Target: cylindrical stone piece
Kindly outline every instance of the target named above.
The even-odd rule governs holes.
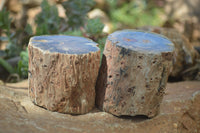
[[[95,86],[100,64],[100,49],[98,48],[96,43],[88,39],[81,37],[58,35],[52,36],[36,36],[31,38],[28,46],[29,56],[29,95],[32,101],[37,105],[45,108],[49,110],[63,113],[78,114],[83,114],[89,112],[94,107],[95,103]]]
[[[168,75],[172,67],[172,63],[173,51],[174,47],[171,41],[161,35],[148,32],[139,31],[135,30],[123,30],[112,33],[108,36],[104,50],[103,54],[102,63],[99,73],[96,86],[96,103],[98,107],[102,110],[110,113],[117,116],[129,115],[127,116],[145,115],[149,117],[153,117],[159,113],[159,107],[162,100],[168,77]]]

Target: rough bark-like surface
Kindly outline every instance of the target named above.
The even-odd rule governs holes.
[[[75,115],[63,114],[55,112],[48,111],[44,109],[34,105],[30,100],[27,94],[27,90],[28,82],[24,82],[15,84],[10,84],[6,87],[4,86],[0,86],[0,132],[3,133],[53,133],[57,132],[62,133],[70,132],[75,133],[84,133],[82,132],[91,133],[134,133],[199,133],[200,131],[200,88],[200,82],[190,82],[186,82],[172,83],[168,83],[166,89],[166,93],[161,104],[160,110],[160,114],[152,119],[148,119],[144,117],[116,117],[110,114],[105,112],[101,112],[96,109],[89,113],[84,115]]]
[[[188,69],[190,68],[194,68],[197,63],[197,59],[199,59],[199,56],[197,52],[194,48],[184,36],[180,33],[174,29],[169,28],[151,27],[143,27],[141,29],[157,33],[164,35],[170,39],[173,43],[175,48],[174,52],[174,56],[173,69],[171,73],[170,74],[170,78],[172,78],[172,82],[174,79],[179,80],[194,80],[198,73],[198,70],[196,69]]]
[[[167,40],[167,45],[165,38],[164,38],[155,34],[138,32],[130,31],[124,31],[116,32],[110,35],[107,40],[104,50],[102,63],[97,81],[96,88],[96,104],[100,109],[118,116],[128,115],[132,116],[139,115],[145,115],[149,117],[152,117],[158,114],[159,110],[160,104],[162,100],[166,84],[168,77],[172,64],[173,50],[173,46],[169,45],[170,41]],[[159,43],[157,45],[164,45],[159,47],[153,46],[153,48],[151,43]],[[164,39],[160,42],[156,42],[159,38]]]
[[[87,53],[90,49],[87,49],[90,43],[96,44],[92,42],[78,42],[84,38],[73,37],[73,39],[78,40],[73,42],[70,37],[62,36],[56,41],[51,39],[55,37],[49,36],[40,40],[42,38],[34,38],[30,41],[28,49],[29,49],[29,95],[32,101],[37,105],[49,109],[47,110],[55,111],[63,113],[78,114],[83,114],[89,112],[94,107],[95,103],[95,85],[98,73],[100,62],[100,51],[97,47],[92,45],[88,48],[96,48]],[[81,45],[80,48],[76,48],[77,45]],[[45,51],[45,46],[48,48]],[[52,44],[54,46],[49,46]],[[86,53],[83,53],[85,51]],[[81,43],[77,44],[76,43]]]

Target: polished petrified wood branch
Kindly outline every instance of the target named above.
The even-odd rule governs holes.
[[[97,77],[100,64],[100,51],[96,43],[88,39],[80,37],[68,36],[56,35],[54,36],[38,36],[31,38],[29,44],[28,48],[29,54],[29,95],[32,101],[37,105],[45,108],[49,110],[63,113],[78,114],[83,114],[88,112],[94,107],[95,101],[95,85]]]
[[[105,111],[113,114],[118,116],[127,115],[133,116],[138,115],[145,115],[149,117],[155,116],[159,111],[159,107],[162,100],[168,77],[168,75],[172,67],[172,63],[173,51],[174,48],[172,43],[166,38],[157,34],[139,31],[129,30],[124,30],[122,31],[118,31],[113,33],[108,36],[103,54],[102,64],[99,73],[96,86],[96,103],[99,108]]]

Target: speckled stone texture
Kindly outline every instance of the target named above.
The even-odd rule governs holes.
[[[38,36],[31,38],[29,44],[28,48],[29,54],[29,96],[33,102],[37,105],[45,108],[49,110],[63,113],[78,114],[83,114],[88,112],[94,108],[95,102],[95,86],[99,68],[100,64],[100,49],[96,46],[97,44],[88,39],[80,37],[68,36],[56,35],[58,36]]]
[[[96,103],[99,108],[114,115],[119,116],[128,115],[132,116],[139,115],[145,115],[149,117],[153,117],[159,113],[159,107],[162,100],[168,77],[168,75],[172,67],[172,63],[173,51],[174,48],[172,42],[160,35],[146,32],[131,30],[125,30],[119,31],[113,33],[108,36],[103,54],[103,58],[102,63],[97,81],[96,88]]]

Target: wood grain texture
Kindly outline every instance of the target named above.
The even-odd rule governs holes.
[[[82,54],[69,54],[61,53],[55,51],[51,52],[43,50],[39,47],[36,47],[34,42],[32,38],[29,44],[28,48],[29,52],[29,95],[32,101],[37,105],[45,108],[49,110],[63,113],[78,114],[83,114],[88,112],[93,109],[95,102],[95,85],[97,77],[100,64],[100,49],[96,48],[98,50]],[[66,42],[69,44],[62,46],[67,48],[71,48],[69,42]],[[58,45],[55,42],[54,46]],[[64,42],[61,39],[60,42]],[[82,45],[88,45],[83,43]],[[76,45],[75,41],[73,44]],[[70,39],[65,37],[63,38]],[[54,42],[50,42],[53,44]],[[48,44],[43,45],[49,45]]]
[[[153,117],[159,113],[159,109],[164,93],[169,73],[172,66],[173,49],[173,45],[163,47],[163,49],[159,46],[159,49],[156,49],[156,47],[152,47],[154,44],[148,44],[156,40],[163,39],[160,35],[153,34],[157,39],[151,37],[151,41],[144,39],[147,41],[140,45],[143,41],[140,37],[132,34],[138,31],[121,31],[116,34],[114,33],[109,36],[107,40],[103,54],[103,58],[96,86],[96,103],[98,107],[102,110],[118,116],[128,115],[132,116],[139,115],[145,115],[149,117]],[[151,33],[144,33],[139,34],[145,34],[145,36],[152,35]],[[160,42],[163,45],[169,45],[164,42]],[[123,42],[128,40],[130,42]],[[159,41],[157,43],[156,45],[159,45]],[[127,36],[128,33],[131,36]],[[123,37],[121,39],[119,35]],[[152,45],[150,48],[149,45]],[[137,44],[134,43],[137,42]],[[143,45],[143,47],[140,46]]]

